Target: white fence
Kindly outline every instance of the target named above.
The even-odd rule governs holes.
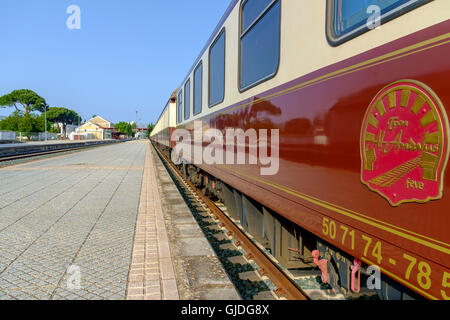
[[[15,132],[7,131],[0,131],[0,141],[11,141],[16,139],[16,134]]]
[[[36,132],[26,133],[22,132],[4,131],[0,131],[0,142],[3,141],[23,141],[21,142],[30,141],[38,141],[53,140],[57,140],[60,136],[59,134],[51,133]]]

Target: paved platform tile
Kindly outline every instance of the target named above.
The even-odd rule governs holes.
[[[114,145],[105,146],[81,152],[4,168],[0,169],[0,261],[0,299],[125,299],[130,265],[132,256],[133,240],[140,197],[142,178],[148,143],[144,142],[131,142]]]

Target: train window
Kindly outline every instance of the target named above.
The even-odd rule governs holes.
[[[185,93],[184,100],[184,120],[189,119],[190,115],[190,79],[185,83],[184,90],[184,95]]]
[[[202,90],[203,72],[202,61],[201,61],[194,71],[194,85],[193,89],[194,93],[193,100],[194,105],[193,110],[193,114],[196,115],[202,112]]]
[[[379,24],[384,23],[404,13],[432,0],[361,0],[357,1],[351,0],[328,0],[327,7],[327,37],[330,44],[334,46],[338,45],[355,37],[373,28],[375,25],[377,14],[379,14]]]
[[[209,52],[209,107],[212,107],[224,101],[225,83],[225,29],[222,29],[220,34],[215,41],[211,46]]]
[[[178,95],[177,108],[177,122],[180,123],[182,122],[182,103],[183,95],[182,90],[180,90]]]
[[[273,77],[276,73],[278,69],[280,57],[280,31],[281,9],[281,0],[247,0],[242,4],[241,11],[240,59],[240,90],[242,91],[247,89]]]
[[[246,30],[265,10],[273,1],[274,0],[254,0],[252,1],[247,1],[243,4],[242,17],[242,30]]]

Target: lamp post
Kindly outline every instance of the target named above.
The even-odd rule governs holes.
[[[47,107],[49,106],[45,105],[44,111],[45,117],[45,124],[44,122],[45,126],[45,142],[47,142],[47,119],[46,115]]]

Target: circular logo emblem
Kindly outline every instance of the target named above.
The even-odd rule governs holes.
[[[423,203],[433,200],[441,199],[443,195],[443,177],[447,162],[449,152],[448,135],[449,129],[448,118],[440,100],[430,88],[419,82],[412,80],[401,80],[386,87],[380,91],[369,106],[363,121],[360,140],[361,162],[361,181],[371,190],[386,198],[393,207],[408,202],[416,202]]]

